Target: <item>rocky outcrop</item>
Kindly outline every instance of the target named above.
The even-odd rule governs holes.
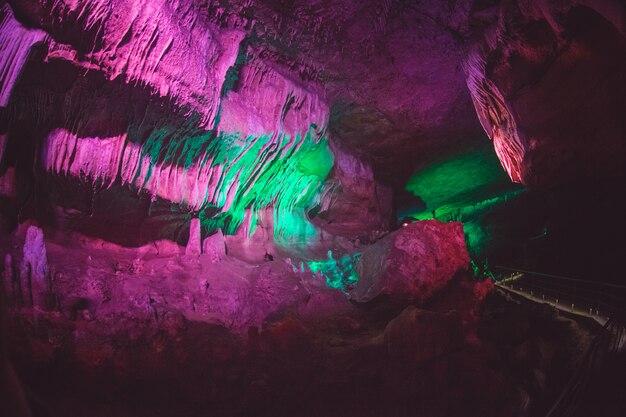
[[[10,33],[41,33],[44,46],[25,68],[19,67],[13,72],[22,74],[18,93],[7,105],[3,120],[2,150],[21,135],[30,136],[28,145],[12,145],[11,164],[18,160],[32,160],[66,185],[81,183],[96,193],[121,185],[181,207],[182,211],[199,211],[205,235],[221,229],[227,234],[235,233],[250,212],[245,235],[252,236],[261,210],[269,206],[275,210],[274,235],[284,244],[314,243],[319,233],[310,222],[308,210],[332,199],[340,191],[347,191],[341,199],[352,205],[370,199],[370,224],[361,227],[361,231],[374,222],[379,230],[388,228],[390,197],[379,198],[374,191],[377,186],[367,162],[358,162],[369,173],[358,188],[349,183],[350,172],[326,180],[334,162],[327,131],[329,108],[320,80],[302,79],[296,68],[286,67],[269,54],[242,7],[209,5],[210,13],[197,5],[156,1],[145,8],[130,2],[93,1],[88,2],[12,2],[5,20],[17,28]],[[69,197],[52,195],[52,202],[64,206]],[[31,44],[19,46],[21,55],[29,53]],[[1,84],[10,88],[16,76]],[[19,16],[20,22],[12,18],[11,6]],[[17,175],[31,175],[37,168]],[[339,231],[350,235],[350,227]]]
[[[323,194],[319,200],[319,204],[307,213],[314,223],[323,226],[324,230],[343,236],[348,236],[354,239],[359,239],[359,243],[368,243],[377,239],[381,233],[389,229],[394,222],[392,210],[392,191],[390,187],[383,185],[374,178],[374,174],[371,166],[350,153],[335,145],[332,149],[334,156],[334,165],[329,175],[334,187]]]
[[[368,302],[381,295],[418,302],[423,302],[445,287],[458,271],[468,269],[469,257],[465,246],[463,230],[461,223],[443,223],[433,220],[411,223],[390,234],[364,250],[356,265],[359,281],[355,288],[349,292],[350,298],[358,302]]]
[[[374,409],[377,415],[426,415],[449,416],[468,415],[503,416],[527,409],[526,382],[512,383],[509,374],[500,372],[494,365],[507,349],[487,350],[475,339],[471,347],[463,339],[470,326],[461,327],[461,316],[438,303],[437,312],[415,307],[383,313],[379,310],[350,303],[342,292],[315,284],[311,274],[294,271],[284,259],[253,266],[228,256],[216,264],[203,255],[191,261],[183,257],[183,247],[168,254],[161,245],[131,249],[74,235],[71,252],[52,237],[48,244],[48,256],[55,271],[55,289],[61,309],[40,312],[35,320],[29,307],[11,309],[9,343],[22,371],[30,370],[30,364],[40,372],[24,372],[28,382],[41,379],[41,369],[54,369],[57,365],[69,370],[70,384],[45,384],[41,392],[50,408],[59,414],[70,414],[90,405],[91,413],[105,408],[119,416],[136,415],[139,408],[157,416],[176,415],[182,404],[190,404],[190,415],[207,413],[271,415],[296,414],[306,408],[318,415],[343,415],[346,406],[361,416]],[[495,329],[493,340],[502,339],[507,320],[498,323],[486,322],[486,329]],[[106,392],[106,386],[114,387],[113,395],[94,405],[88,393]],[[139,394],[140,403],[127,404],[121,392],[132,392],[133,402]],[[535,322],[531,327],[551,330],[545,322]],[[449,402],[451,392],[463,402]],[[545,349],[545,363],[549,362],[550,350]],[[44,372],[54,382],[54,372]]]
[[[467,59],[468,84],[479,119],[490,138],[503,165],[513,181],[535,186],[546,186],[582,178],[600,178],[623,174],[623,161],[626,154],[626,146],[623,140],[626,124],[622,116],[626,103],[623,92],[626,88],[626,32],[623,18],[626,13],[623,2],[557,2],[541,1],[532,3],[504,2],[476,12],[474,16],[482,29],[481,40],[473,46],[473,51]]]
[[[235,62],[245,32],[237,27],[245,25],[244,21],[232,22],[219,27],[204,16],[201,10],[186,2],[151,1],[148,8],[133,1],[75,1],[11,2],[26,23],[41,28],[51,35],[48,59],[61,59],[71,61],[86,69],[103,71],[110,80],[122,77],[126,83],[147,85],[153,93],[162,97],[166,96],[178,106],[200,114],[203,125],[212,127],[218,114],[220,96],[227,71]]]
[[[48,40],[48,35],[42,30],[30,29],[26,28],[15,19],[13,11],[9,5],[5,3],[0,6],[0,107],[6,107],[12,90],[33,46],[38,43]],[[0,143],[0,161],[2,155],[3,143]]]
[[[214,234],[207,237],[202,241],[202,253],[210,258],[211,262],[216,263],[220,261],[225,257],[227,253],[227,249],[224,236],[220,229]]]

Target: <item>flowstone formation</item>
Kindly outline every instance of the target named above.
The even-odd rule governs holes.
[[[46,191],[54,204],[81,211],[85,210],[66,194],[83,192],[116,195],[118,187],[136,192],[139,200],[147,196],[151,202],[145,217],[152,217],[152,202],[165,201],[182,213],[200,218],[204,237],[219,231],[233,236],[245,222],[247,238],[255,234],[259,212],[267,207],[273,209],[273,239],[279,244],[314,244],[320,237],[319,226],[311,223],[310,209],[318,213],[331,207],[341,180],[329,178],[335,161],[327,136],[329,111],[319,82],[302,82],[296,74],[264,58],[264,48],[252,41],[254,31],[246,17],[207,15],[183,4],[154,3],[155,15],[131,2],[115,4],[103,1],[91,3],[44,2],[32,7],[2,5],[6,76],[2,83],[5,97],[2,148],[12,151],[5,163],[10,166],[23,157],[36,160],[35,176],[41,177],[40,168],[54,185]],[[85,49],[86,38],[76,35],[95,26],[100,28],[96,47]],[[30,144],[19,145],[19,136],[27,134]],[[123,201],[111,208],[128,211]],[[181,239],[164,230],[160,237]],[[23,124],[34,119],[35,124],[25,128]],[[90,217],[97,210],[92,200]],[[7,99],[12,90],[17,91],[12,100]],[[182,24],[188,19],[193,30]],[[33,99],[41,103],[32,108]],[[30,30],[24,24],[39,27]]]

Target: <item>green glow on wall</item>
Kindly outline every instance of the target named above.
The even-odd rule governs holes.
[[[432,164],[424,169],[417,172],[410,178],[405,188],[414,195],[419,196],[426,204],[426,210],[433,210],[443,205],[472,203],[486,196],[493,195],[510,188],[510,181],[492,148],[478,148],[450,158]]]
[[[459,221],[463,223],[467,246],[472,255],[481,255],[491,240],[490,232],[483,226],[483,219],[486,214],[523,192],[521,187],[511,182],[501,165],[491,145],[467,151],[452,158],[439,161],[416,172],[409,180],[405,188],[424,202],[426,206],[413,210],[408,210],[399,214],[400,219],[407,216],[417,220],[434,219],[442,221]]]
[[[321,178],[326,178],[333,166],[334,162],[334,157],[326,141],[322,141],[307,151],[300,159],[296,167],[303,175],[312,175]]]
[[[318,233],[317,229],[309,222],[305,214],[305,209],[301,207],[295,207],[291,210],[274,210],[274,236],[275,242],[283,245],[292,244],[305,244],[315,238]]]
[[[324,277],[328,286],[346,291],[358,283],[358,275],[354,267],[354,263],[360,256],[360,254],[346,255],[337,260],[333,258],[332,251],[328,251],[328,260],[314,261],[310,261],[306,263],[307,267],[314,273],[318,274]]]
[[[133,141],[142,143],[142,153],[151,160],[145,182],[149,179],[156,164],[183,167],[187,170],[191,167],[210,168],[211,185],[206,192],[205,200],[200,210],[200,216],[203,227],[210,232],[220,228],[227,234],[234,234],[245,219],[246,209],[250,209],[252,214],[250,233],[255,229],[256,212],[268,206],[274,206],[274,225],[276,242],[283,243],[306,242],[314,237],[317,232],[306,216],[306,211],[313,206],[327,185],[325,181],[334,163],[334,157],[322,132],[317,131],[315,124],[303,135],[290,136],[279,133],[243,137],[238,133],[227,134],[223,132],[201,131],[191,129],[180,135],[180,128],[167,126],[152,130],[146,138],[136,137]],[[139,135],[139,129],[135,130],[134,135]]]

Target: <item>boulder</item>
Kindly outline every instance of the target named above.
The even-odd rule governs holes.
[[[359,279],[358,284],[349,294],[350,298],[357,302],[368,302],[382,294],[388,295],[394,298],[409,300],[417,302],[424,302],[449,282],[458,271],[466,269],[469,263],[469,256],[465,245],[462,223],[444,223],[433,220],[426,220],[410,224],[390,234],[369,247],[363,252],[356,266]]]

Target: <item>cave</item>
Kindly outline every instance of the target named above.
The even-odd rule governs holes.
[[[375,417],[569,417],[626,415],[626,285],[622,261],[626,256],[626,3],[622,0],[0,0],[0,415],[8,417]]]

